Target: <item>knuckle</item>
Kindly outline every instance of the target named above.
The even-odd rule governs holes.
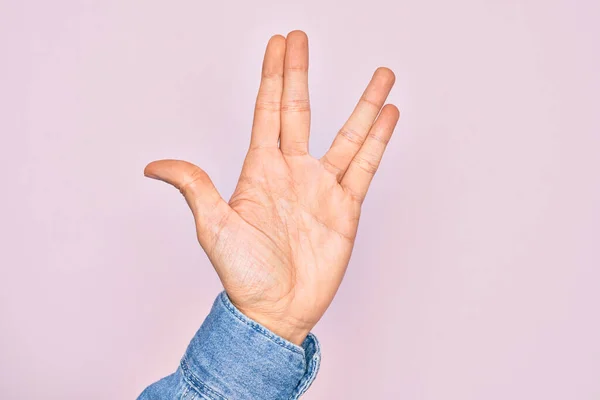
[[[179,189],[180,193],[186,196],[191,190],[193,194],[193,189],[199,186],[203,186],[210,183],[210,179],[206,173],[201,168],[195,168],[190,174],[188,178],[184,183],[182,183]]]
[[[373,108],[374,111],[378,112],[381,108],[383,104],[382,103],[375,100],[373,100],[363,95],[360,100],[363,105],[369,107]]]
[[[281,107],[281,111],[288,112],[306,112],[310,111],[310,103],[308,99],[291,99],[284,102]]]
[[[379,164],[377,160],[373,157],[368,157],[357,155],[352,161],[355,165],[363,170],[369,174],[375,174],[378,168]]]
[[[380,136],[375,133],[372,132],[368,134],[368,138],[376,141],[383,144],[385,146],[388,144],[389,140],[389,138],[388,137]]]
[[[325,169],[336,176],[338,182],[343,172],[342,169],[335,165],[330,161],[326,153],[321,159],[321,161]]]
[[[265,111],[271,111],[276,112],[281,110],[281,103],[278,101],[272,101],[260,99],[259,98],[256,102],[256,110]]]
[[[267,80],[275,80],[282,79],[283,77],[283,73],[280,71],[264,70],[261,77]]]
[[[308,154],[306,142],[296,142],[294,143],[288,143],[284,146],[281,147],[281,151],[284,156],[292,157],[299,156],[304,156]]]
[[[353,144],[360,146],[364,141],[364,136],[359,134],[357,131],[351,128],[347,127],[343,127],[339,132],[340,136]]]
[[[362,195],[348,187],[345,187],[345,190],[351,200],[358,204],[359,206],[364,202],[365,196],[366,195]]]
[[[295,72],[304,73],[308,72],[308,66],[304,64],[300,63],[296,65],[289,65],[285,67],[285,69],[288,73],[291,72]]]

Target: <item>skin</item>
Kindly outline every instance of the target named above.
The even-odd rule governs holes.
[[[272,37],[267,45],[262,70],[262,77],[256,104],[250,144],[236,189],[228,203],[222,198],[205,172],[194,164],[178,160],[161,160],[150,163],[143,172],[146,176],[164,181],[178,188],[185,198],[193,213],[199,242],[208,256],[233,304],[243,313],[280,336],[300,345],[331,303],[342,280],[349,261],[356,236],[362,203],[399,117],[399,110],[393,105],[383,105],[395,81],[394,73],[386,68],[378,68],[349,118],[339,131],[327,153],[319,160],[308,153],[310,110],[308,83],[308,38],[303,31],[293,31],[285,37],[278,35]]]

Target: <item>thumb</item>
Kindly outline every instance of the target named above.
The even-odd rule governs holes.
[[[145,167],[144,172],[145,176],[163,181],[174,186],[182,193],[194,216],[197,230],[198,239],[202,247],[207,251],[212,248],[218,234],[222,229],[227,220],[228,216],[232,210],[220,195],[206,172],[195,165],[185,161],[175,160],[160,160],[152,162]]]

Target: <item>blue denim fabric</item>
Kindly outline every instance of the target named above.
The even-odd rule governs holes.
[[[193,399],[216,400],[279,400],[298,399],[308,388],[315,378],[319,368],[321,355],[318,340],[310,333],[300,347],[278,336],[244,315],[232,304],[226,293],[222,292],[216,299],[208,316],[190,343],[177,371],[173,374],[151,385],[139,396],[138,400]]]

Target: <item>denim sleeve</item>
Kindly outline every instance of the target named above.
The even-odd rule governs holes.
[[[300,347],[278,336],[242,314],[231,302],[226,293],[222,292],[215,301],[209,314],[189,345],[176,372],[146,388],[137,400],[169,400],[174,399],[197,400],[279,400],[298,399],[308,388],[316,377],[320,363],[320,350],[318,340],[310,333]]]

